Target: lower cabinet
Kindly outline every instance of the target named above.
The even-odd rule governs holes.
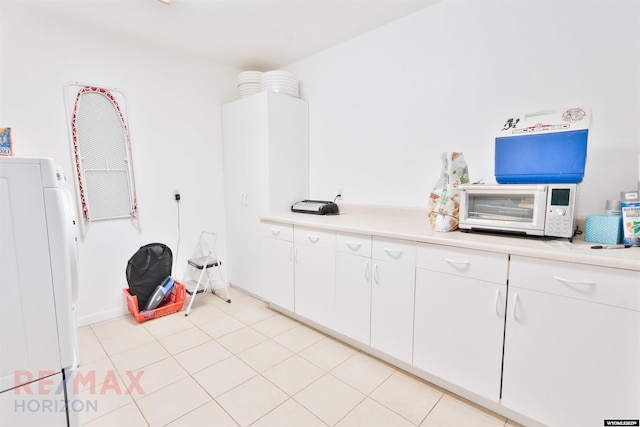
[[[262,295],[265,300],[290,311],[294,311],[294,259],[293,226],[289,225],[263,222],[262,227],[260,267],[262,286],[263,291]]]
[[[334,322],[335,278],[335,232],[295,226],[294,230],[295,288],[295,313],[328,328],[333,328]]]
[[[640,419],[640,288],[638,272],[522,257],[512,256],[511,261],[504,356],[502,405],[551,426],[591,426],[605,425],[604,420]]]
[[[640,287],[639,272],[498,253],[326,230],[263,221],[261,272],[265,300],[439,378],[530,419],[551,426],[572,426],[603,425],[606,420],[636,420],[640,418]]]
[[[416,278],[414,350],[413,362],[414,366],[493,401],[499,402],[506,293],[506,286],[426,270],[418,269]]]
[[[373,236],[372,259],[371,312],[371,332],[370,343],[372,347],[404,362],[411,363],[412,359],[413,337],[413,317],[415,274],[415,256],[416,248],[414,242],[405,241]]]
[[[507,284],[508,258],[506,254],[491,253],[423,244],[419,244],[418,251],[416,282],[413,365],[436,376],[495,402],[499,402]]]
[[[334,327],[337,332],[356,340],[366,345],[370,345],[371,309],[371,285],[372,279],[371,236],[346,233],[337,233],[336,242],[335,322]]]

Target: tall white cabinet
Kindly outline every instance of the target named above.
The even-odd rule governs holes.
[[[260,215],[287,210],[294,202],[308,197],[308,107],[306,101],[285,95],[266,91],[237,100],[223,107],[223,137],[227,255],[226,266],[227,279],[231,284],[258,296],[262,295],[260,276]]]

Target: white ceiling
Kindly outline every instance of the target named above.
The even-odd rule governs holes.
[[[153,41],[163,45],[176,47],[240,69],[265,71],[280,68],[433,4],[440,0],[173,0],[170,6],[154,0],[20,0],[21,6],[36,8],[53,19],[69,19],[86,24],[95,29]],[[13,0],[1,0],[7,4]]]

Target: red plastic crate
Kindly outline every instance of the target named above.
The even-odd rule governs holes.
[[[186,299],[186,287],[181,282],[176,281],[173,289],[169,297],[169,300],[155,309],[147,311],[139,312],[137,296],[131,295],[128,288],[122,289],[126,296],[127,306],[129,311],[136,319],[140,323],[151,319],[178,312],[182,309]]]

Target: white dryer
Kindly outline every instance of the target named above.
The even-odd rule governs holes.
[[[69,409],[73,400],[73,389],[66,382],[78,364],[78,347],[74,308],[77,291],[77,265],[74,216],[67,190],[62,184],[51,159],[0,157],[0,426],[79,426],[79,414]]]

